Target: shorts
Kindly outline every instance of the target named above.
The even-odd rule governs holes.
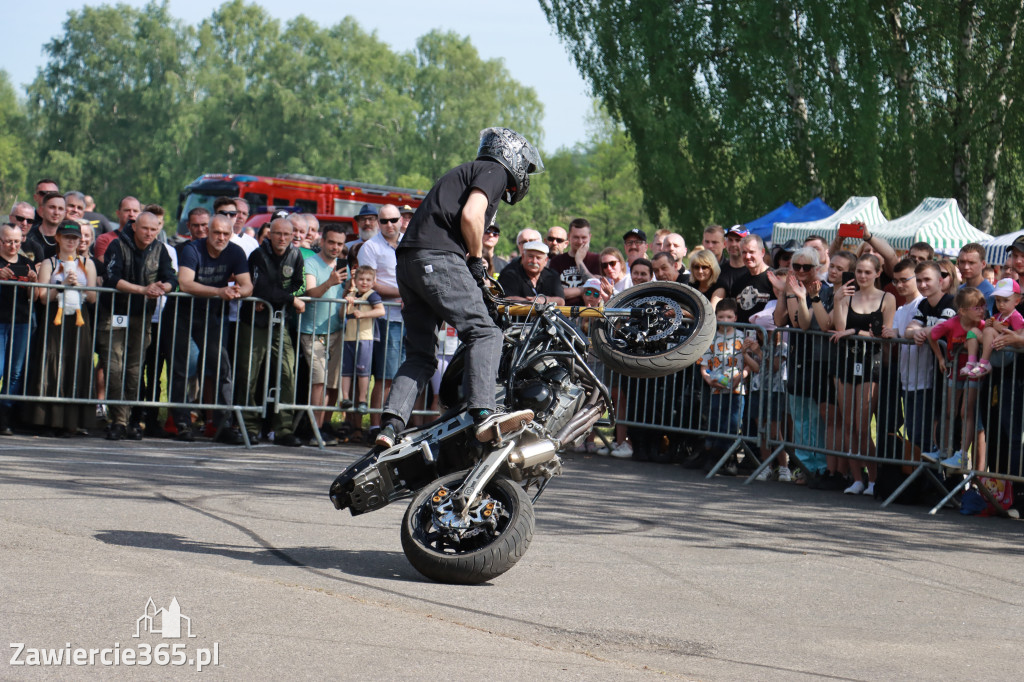
[[[833,377],[846,385],[869,382],[877,383],[880,377],[881,355],[876,348],[869,348],[862,342],[848,342],[841,347],[840,354],[833,369]]]
[[[342,351],[340,343],[342,332],[338,331],[328,335],[300,334],[300,348],[310,367],[310,384],[323,384],[329,389],[339,389],[342,360]]]
[[[372,373],[375,378],[389,380],[393,379],[405,358],[403,339],[404,324],[400,321],[389,321],[380,317],[377,321],[377,329],[379,341],[374,341],[372,365]]]
[[[369,340],[363,341],[345,341],[342,356],[342,375],[348,377],[369,377],[375,341]]]

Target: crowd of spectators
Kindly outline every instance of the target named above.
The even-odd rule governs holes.
[[[731,471],[771,454],[764,446],[721,462],[740,434],[792,443],[761,476],[869,495],[878,477],[875,462],[842,456],[892,456],[900,439],[952,469],[993,467],[1020,475],[1023,371],[1011,349],[1024,347],[1019,273],[1024,273],[1024,238],[1008,247],[1006,263],[988,264],[979,244],[965,244],[954,261],[937,257],[929,244],[917,243],[902,257],[873,233],[851,240],[814,237],[767,248],[741,226],[709,226],[691,252],[677,231],[627,229],[618,244],[592,245],[589,221],[579,218],[563,226],[520,231],[512,255],[499,255],[500,225],[489,225],[482,240],[489,269],[511,299],[600,306],[618,293],[653,280],[687,283],[708,300],[716,316],[716,339],[697,365],[665,379],[641,381],[610,377],[619,418],[638,426],[618,426],[610,440],[585,443],[587,452]],[[188,238],[172,244],[163,233],[164,209],[126,195],[116,208],[116,226],[96,211],[90,197],[76,191],[61,194],[55,182],[43,179],[30,203],[15,203],[0,236],[0,280],[15,283],[0,286],[0,434],[34,426],[67,436],[100,426],[111,440],[171,435],[188,442],[202,433],[231,445],[270,437],[284,446],[311,442],[307,411],[275,407],[309,405],[324,443],[371,441],[387,388],[404,356],[402,307],[397,286],[395,251],[413,209],[390,205],[361,208],[351,237],[338,224],[321,228],[315,216],[278,210],[258,233],[246,226],[251,208],[243,199],[223,197],[186,215]],[[459,339],[447,328],[439,339],[439,378]],[[262,406],[268,383],[282,387],[268,413],[232,410]],[[166,419],[145,401],[175,402]],[[682,436],[674,427],[713,435],[701,439]],[[272,319],[284,319],[286,332],[272,335]],[[199,403],[221,408],[208,414],[185,406]],[[332,421],[336,409],[348,415]]]

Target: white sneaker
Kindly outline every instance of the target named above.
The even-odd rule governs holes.
[[[610,451],[610,455],[617,458],[631,458],[633,454],[633,449],[631,445],[628,441],[624,441],[616,446]]]
[[[844,494],[849,494],[856,495],[861,494],[865,491],[866,487],[862,480],[857,479],[853,484],[844,490]]]
[[[869,496],[874,496],[874,482],[869,482],[869,483],[862,493],[862,495]]]
[[[772,471],[770,466],[765,468],[756,476],[755,480],[760,481],[767,481],[771,479]]]
[[[927,461],[933,463],[937,462],[942,457],[943,453],[941,450],[935,450],[927,452],[922,451],[921,456],[922,460]]]
[[[965,463],[962,451],[957,450],[952,456],[941,461],[941,465],[945,467],[957,469],[961,469],[965,468]]]
[[[784,466],[780,466],[777,471],[777,480],[780,482],[793,482],[792,474],[789,468]]]

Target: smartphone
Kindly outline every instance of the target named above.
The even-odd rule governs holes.
[[[838,232],[839,236],[845,238],[854,238],[863,239],[865,231],[865,227],[863,223],[843,223],[839,225]]]
[[[842,285],[844,286],[849,283],[855,280],[855,274],[852,272],[842,272]]]

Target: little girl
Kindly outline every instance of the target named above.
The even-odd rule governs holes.
[[[957,381],[958,376],[966,365],[968,357],[958,352],[969,339],[976,338],[975,330],[984,329],[987,310],[983,294],[977,288],[965,286],[955,295],[954,306],[958,312],[956,316],[939,323],[932,328],[928,339],[941,371],[947,376],[947,387],[950,398],[948,415],[952,416],[957,405],[961,404],[965,386],[967,394],[960,413],[963,425],[960,449],[950,457],[943,460],[941,465],[959,469],[965,467],[969,447],[974,441],[975,415],[975,403],[977,399],[977,379],[971,378],[967,381]],[[946,341],[946,352],[944,356],[938,344],[939,339]],[[983,470],[984,463],[978,460],[976,467]],[[950,366],[955,357],[957,366]]]
[[[991,371],[990,359],[993,348],[993,341],[1007,329],[1015,332],[1024,327],[1024,317],[1015,309],[1021,299],[1020,285],[1012,279],[1006,278],[997,283],[993,294],[997,313],[985,323],[983,331],[973,327],[967,335],[968,360],[964,368],[960,370],[960,375],[975,379],[982,377]],[[979,336],[981,338],[982,352],[980,361],[977,357]]]

